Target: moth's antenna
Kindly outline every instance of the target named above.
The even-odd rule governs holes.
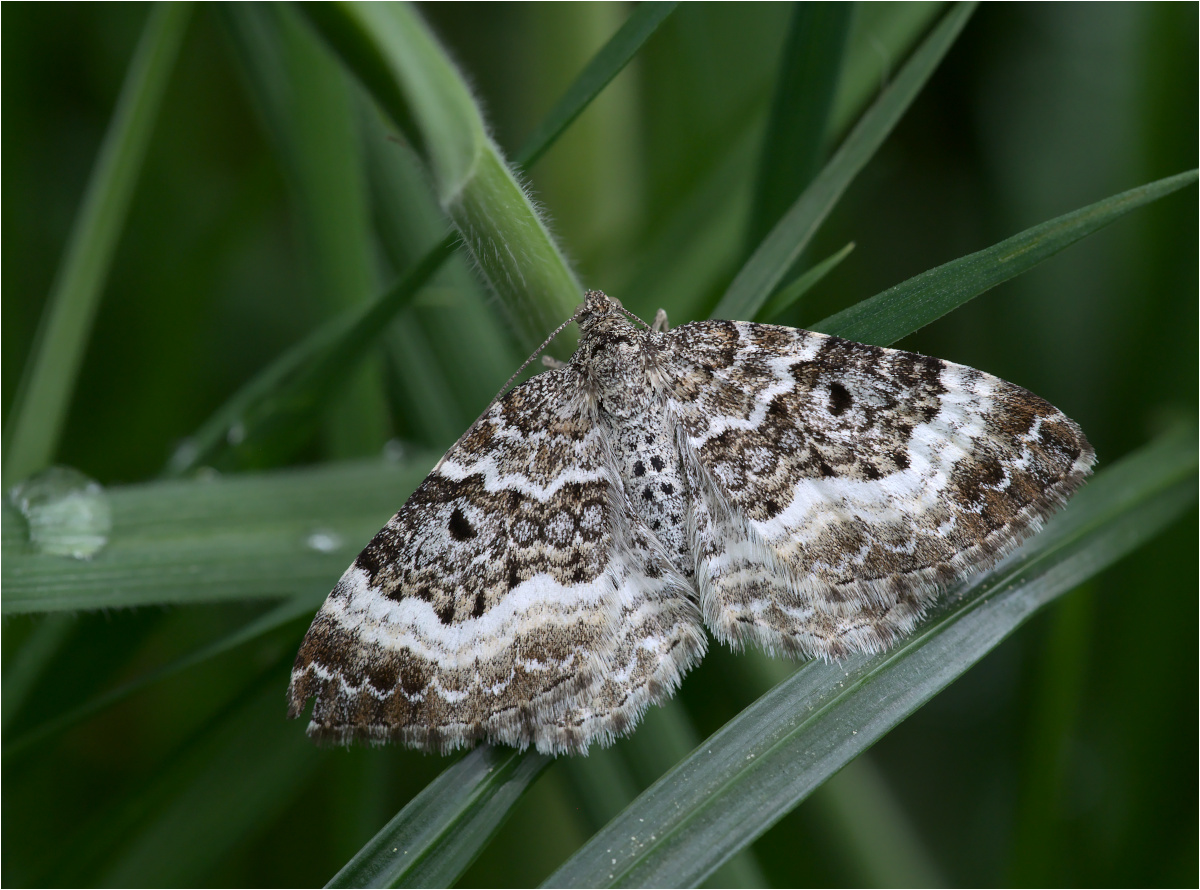
[[[580,305],[572,315],[552,332],[546,339],[525,361],[494,396],[476,419],[443,456],[438,462],[434,469],[441,466],[448,455],[475,429],[482,417],[486,415],[499,399],[504,396],[513,382],[547,347],[561,331],[576,321],[586,307],[586,303]]]
[[[648,329],[652,329],[652,326],[626,308],[617,301],[617,309],[632,320],[638,322]]]

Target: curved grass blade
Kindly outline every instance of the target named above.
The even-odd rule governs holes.
[[[810,268],[777,292],[770,298],[757,315],[758,320],[768,321],[778,316],[791,306],[846,258],[853,250],[855,246],[854,242],[850,242],[838,251]]]
[[[692,886],[752,841],[842,767],[970,667],[1045,604],[1089,578],[1162,530],[1196,502],[1197,434],[1194,426],[1164,437],[1098,475],[1045,530],[1000,565],[955,591],[953,601],[895,649],[876,655],[857,655],[837,664],[809,662],[739,715],[655,784],[548,879],[547,886]]]
[[[522,752],[482,745],[445,770],[427,786],[330,880],[328,887],[425,887],[448,886],[468,867],[502,823],[515,802],[550,763],[550,758],[532,751]]]
[[[1196,182],[1198,171],[1192,170],[1126,191],[1030,228],[997,244],[922,273],[819,322],[813,329],[864,343],[888,345],[920,328],[991,288],[1018,275],[1127,213]]]
[[[302,9],[351,71],[357,74],[417,150],[429,172],[440,205],[453,222],[479,270],[494,291],[525,346],[532,348],[561,320],[570,316],[583,291],[542,219],[489,136],[481,112],[462,77],[421,17],[407,4],[346,4],[306,6]]]
[[[165,89],[192,10],[188,3],[167,3],[152,7],[103,141],[35,338],[4,431],[3,478],[8,485],[51,463],[85,351],[99,299],[126,216]]]
[[[950,10],[902,68],[895,80],[871,105],[828,162],[778,222],[738,273],[711,315],[720,318],[752,318],[773,292],[845,190],[890,133],[952,45],[974,9],[974,4],[960,3]]]
[[[165,474],[175,477],[203,465],[232,463],[226,452],[233,448],[250,461],[255,453],[274,451],[282,441],[300,442],[302,432],[315,426],[314,415],[344,383],[397,315],[453,254],[458,244],[458,236],[452,232],[417,260],[403,276],[383,294],[351,315],[327,322],[268,366],[220,407],[171,457]],[[540,157],[616,75],[672,11],[673,3],[646,3],[640,5],[567,90],[524,147],[518,161],[527,165]],[[375,98],[388,89],[385,83],[377,86]],[[364,83],[370,80],[359,70]]]

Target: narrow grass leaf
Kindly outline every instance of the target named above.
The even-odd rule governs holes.
[[[425,887],[450,886],[471,863],[501,825],[513,805],[552,760],[542,754],[481,745],[441,773],[408,804],[329,882],[328,887]]]
[[[248,86],[286,179],[304,245],[304,263],[313,285],[311,290],[328,318],[362,305],[378,291],[370,223],[370,205],[358,128],[358,109],[353,84],[333,57],[289,5],[236,4],[221,8],[231,27]],[[347,459],[377,452],[387,437],[388,421],[382,375],[382,357],[378,350],[364,349],[338,396],[326,404],[323,437],[327,457]]]
[[[855,246],[854,242],[850,242],[838,251],[810,268],[783,287],[770,298],[757,315],[757,320],[768,321],[777,317],[793,305],[806,293],[846,258],[853,250]]]
[[[1045,530],[996,568],[975,578],[948,598],[945,607],[893,650],[875,655],[858,654],[834,665],[811,661],[757,701],[698,748],[601,831],[547,881],[547,886],[692,886],[765,831],[837,771],[973,665],[1041,607],[1109,565],[1168,526],[1196,501],[1197,442],[1195,426],[1163,437],[1098,475]]]
[[[108,545],[89,561],[35,553],[24,540],[23,520],[13,506],[3,504],[4,535],[0,575],[4,595],[0,605],[6,614],[309,596],[323,596],[366,540],[370,539],[417,486],[435,460],[434,455],[416,455],[400,465],[378,461],[336,465],[315,469],[205,480],[171,481],[106,489],[114,522]]]
[[[929,270],[823,320],[814,329],[864,343],[888,345],[920,328],[991,288],[1018,275],[1127,213],[1196,182],[1198,171],[1192,170],[1126,191],[1030,228],[993,246]]]
[[[324,325],[295,345],[242,387],[173,452],[164,473],[176,477],[202,466],[254,465],[263,462],[268,454],[275,456],[300,446],[315,424],[318,411],[336,394],[392,318],[406,306],[455,250],[454,236],[448,236],[411,268],[379,298]]]
[[[838,91],[847,37],[856,6],[849,3],[795,3],[776,83],[776,89],[758,166],[757,182],[748,232],[750,245],[757,245],[809,183],[819,167],[826,140],[834,98]]]
[[[83,840],[105,865],[85,881],[62,880],[66,884],[88,883],[100,886],[183,886],[202,882],[237,849],[247,844],[305,791],[307,779],[324,757],[294,722],[283,719],[280,693],[286,682],[286,665],[280,664],[257,679],[242,697],[209,724],[191,742],[165,764],[145,787],[134,789],[96,834],[96,845],[89,836]],[[66,856],[68,869],[80,867]]]
[[[954,42],[973,10],[973,4],[963,3],[952,7],[900,71],[894,82],[886,88],[864,114],[828,162],[765,238],[739,272],[713,311],[713,318],[752,318],[776,288],[846,189],[890,133]]]
[[[189,3],[168,3],[149,8],[149,16],[108,127],[39,326],[4,429],[3,477],[6,487],[52,462],[90,335],[92,323],[133,194],[158,112],[192,10]]]
[[[516,165],[527,168],[535,163],[591,102],[631,60],[641,47],[677,7],[677,2],[642,2],[635,7],[623,25],[595,55],[525,142],[514,158]]]
[[[287,600],[236,630],[171,662],[120,685],[26,732],[4,745],[2,754],[5,759],[17,756],[49,737],[65,731],[110,707],[114,706],[145,688],[247,643],[253,641],[302,617],[310,618],[324,596],[309,596]],[[67,616],[47,616],[61,620]]]

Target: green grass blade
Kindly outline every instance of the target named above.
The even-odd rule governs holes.
[[[327,884],[331,887],[426,887],[449,886],[469,865],[498,828],[512,806],[552,760],[544,755],[484,745],[477,748],[448,768],[414,798]]]
[[[768,321],[777,317],[789,308],[847,257],[853,250],[855,245],[852,241],[835,253],[811,267],[773,295],[758,313],[757,320]]]
[[[449,234],[413,264],[408,272],[382,295],[350,316],[329,321],[281,356],[229,399],[173,454],[166,473],[177,476],[204,465],[224,466],[261,463],[263,455],[285,456],[288,449],[298,448],[315,425],[314,415],[341,389],[396,315],[407,306],[456,249],[458,238]],[[675,7],[670,3],[641,4],[624,25],[577,78],[530,139],[520,158],[525,165],[537,159],[630,59]],[[257,43],[262,41],[260,18],[253,16],[240,22],[243,41]],[[271,68],[259,74],[268,92],[277,79]],[[278,116],[282,98],[268,105],[268,115]],[[388,87],[376,83],[376,99]],[[396,110],[398,118],[409,113]]]
[[[892,84],[885,89],[865,113],[829,161],[774,227],[739,272],[713,311],[713,317],[743,319],[753,317],[778,285],[848,186],[890,133],[952,45],[974,9],[972,4],[962,2],[951,9],[903,67]]]
[[[1198,172],[1193,170],[1137,187],[1030,228],[993,246],[929,270],[823,320],[813,329],[865,343],[888,345],[920,328],[991,288],[1027,270],[1127,213],[1196,182]]]
[[[555,141],[629,62],[642,46],[677,7],[678,2],[644,2],[636,6],[620,29],[595,55],[526,141],[514,158],[515,164],[527,168],[536,162]]]
[[[154,124],[191,12],[191,4],[169,3],[153,7],[127,74],[39,326],[4,431],[3,477],[6,486],[48,465],[52,461],[72,397],[100,297],[133,194]]]
[[[1044,531],[998,567],[974,579],[948,599],[948,605],[896,648],[877,655],[856,655],[838,664],[808,663],[715,734],[591,840],[546,882],[548,886],[691,886],[700,881],[723,861],[752,841],[842,767],[974,664],[1042,606],[1116,561],[1178,518],[1196,500],[1197,434],[1193,426],[1164,437],[1098,475]]]
[[[370,226],[370,205],[358,129],[356,98],[349,78],[290,6],[241,4],[223,8],[255,103],[286,178],[303,241],[305,266],[313,294],[328,317],[364,304],[378,291]],[[363,350],[363,359],[352,365],[340,396],[327,402],[323,437],[328,457],[341,460],[378,453],[387,437],[388,421],[379,350]]]
[[[296,597],[284,602],[235,631],[169,663],[122,684],[65,713],[27,731],[3,746],[3,758],[14,757],[53,735],[60,733],[117,704],[149,686],[263,636],[301,617],[309,618],[320,603],[321,597]]]
[[[750,245],[757,245],[768,233],[817,172],[825,145],[834,98],[838,91],[844,52],[856,5],[849,3],[804,3],[795,5],[762,149],[748,235]]]
[[[224,466],[236,460],[253,465],[265,454],[275,454],[303,443],[302,434],[313,427],[318,410],[340,389],[361,358],[396,314],[407,305],[454,251],[454,237],[447,237],[429,252],[380,297],[353,313],[325,324],[279,357],[239,390],[172,454],[165,473],[176,477],[204,465]]]
[[[285,664],[263,673],[239,699],[158,770],[148,785],[134,789],[117,809],[82,836],[62,864],[67,873],[49,881],[50,885],[90,883],[101,886],[178,886],[200,882],[286,808],[305,788],[307,778],[322,762],[322,754],[293,722],[283,719],[280,699],[286,680]]]
[[[108,545],[90,560],[80,560],[31,552],[22,535],[23,519],[11,505],[3,504],[4,535],[0,576],[3,614],[129,607],[152,604],[187,604],[230,600],[323,596],[360,549],[399,507],[432,466],[433,455],[423,455],[401,465],[376,462],[342,464],[317,469],[202,480],[160,482],[107,489],[114,524]]]

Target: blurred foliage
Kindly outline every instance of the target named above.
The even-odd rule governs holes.
[[[408,148],[391,134],[349,74],[289,8],[193,9],[116,247],[54,458],[108,485],[155,480],[173,452],[240,387],[305,335],[380,291],[442,238],[447,224]],[[753,857],[719,879],[768,884],[1185,885],[1197,880],[1196,511],[1183,522],[1046,610],[757,841]],[[394,748],[320,751],[283,717],[287,668],[309,617],[283,616],[263,635],[163,678],[70,728],[3,756],[3,882],[8,885],[310,885],[326,881],[444,767],[444,759]],[[803,326],[935,266],[1114,193],[1194,167],[1197,157],[1197,7],[1188,4],[1042,4],[982,6],[894,132],[847,191],[800,261],[810,265],[854,242],[857,248],[775,320]],[[786,4],[685,4],[524,178],[583,283],[612,293],[645,318],[663,305],[677,324],[707,313],[734,276],[776,202],[762,200],[764,143],[786,46],[800,46]],[[1080,421],[1106,466],[1197,408],[1197,200],[1194,186],[1139,211],[901,342],[901,346],[978,367],[1032,389]],[[123,82],[152,9],[143,5],[9,5],[2,40],[4,288],[0,393],[7,428],[24,367]],[[282,452],[259,451],[242,468],[360,457],[446,448],[523,358],[521,335],[461,257],[452,258],[404,309],[311,433]],[[271,609],[262,601],[4,619],[4,739],[6,743],[122,684],[230,635]],[[420,9],[472,84],[499,148],[511,158],[630,8],[603,4],[435,4]],[[460,884],[485,886],[537,884],[675,759],[668,708],[611,750],[549,766]],[[831,121],[817,156],[824,158],[940,10],[933,4],[860,5],[847,25],[838,91],[820,99]],[[676,699],[702,738],[738,713],[791,665],[714,648]],[[867,830],[885,820],[904,852],[874,844]]]

